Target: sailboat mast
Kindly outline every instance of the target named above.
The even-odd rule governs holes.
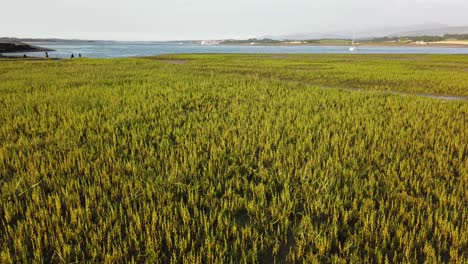
[[[355,44],[355,33],[353,29],[353,35],[352,44],[350,48],[349,47],[349,51],[353,52],[356,51]]]

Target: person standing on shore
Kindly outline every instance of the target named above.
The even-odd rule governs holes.
[[[79,58],[82,58],[81,53],[79,53]]]
[[[72,53],[70,58],[73,59],[74,58],[74,54]]]
[[[45,52],[45,57],[48,58],[49,58],[49,56],[48,52]]]

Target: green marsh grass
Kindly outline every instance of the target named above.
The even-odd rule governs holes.
[[[328,263],[365,262],[388,263],[445,262],[462,263],[468,260],[468,102],[415,96],[410,94],[430,94],[468,96],[468,56],[378,55],[175,55],[154,58],[61,60],[57,61],[0,61],[0,263],[138,262],[163,263],[246,263],[315,262]],[[406,93],[410,95],[391,94],[387,91]],[[166,60],[180,60],[177,65]]]

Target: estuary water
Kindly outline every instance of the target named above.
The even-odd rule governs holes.
[[[34,44],[39,46],[56,50],[48,53],[50,57],[61,58],[68,58],[73,53],[76,57],[80,52],[83,57],[94,58],[114,58],[125,57],[146,56],[166,54],[195,53],[245,53],[292,54],[296,53],[311,54],[345,54],[350,53],[347,46],[264,46],[250,45],[246,46],[232,45],[207,45],[180,43],[127,43],[123,42],[109,43],[85,43],[81,42],[75,43],[55,43],[46,43]],[[385,46],[374,47],[358,46],[355,53],[366,54],[468,54],[468,47],[452,48],[454,47],[428,47],[424,46],[406,47]],[[35,53],[30,56],[41,56],[41,53]]]

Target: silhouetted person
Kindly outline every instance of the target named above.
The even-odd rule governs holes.
[[[24,53],[23,58],[27,58],[27,55],[25,54]]]
[[[45,57],[48,58],[49,58],[49,56],[48,52],[45,52]]]
[[[74,54],[72,53],[70,58],[73,59],[74,58]]]
[[[81,58],[82,57],[80,52],[79,54],[79,58]]]

